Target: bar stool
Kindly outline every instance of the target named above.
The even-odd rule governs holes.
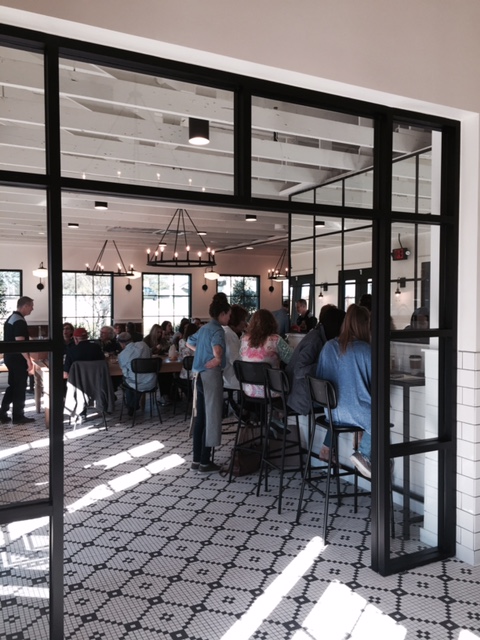
[[[249,411],[254,411],[258,413],[260,423],[262,427],[261,433],[263,434],[263,427],[266,423],[268,400],[265,387],[265,370],[271,368],[271,364],[264,362],[251,362],[236,360],[233,364],[236,377],[240,385],[240,409],[234,444],[231,457],[228,482],[232,482],[235,453],[238,451],[247,451],[254,455],[259,455],[258,451],[254,447],[255,444],[263,445],[263,438],[261,434],[259,438],[250,438],[239,444],[239,437],[242,426],[242,415],[245,409]],[[262,387],[264,392],[263,397],[256,397],[248,396],[245,391],[245,385],[256,385]]]
[[[300,470],[303,475],[302,451],[299,436],[299,426],[298,413],[286,406],[290,388],[288,378],[283,370],[271,368],[265,370],[265,377],[268,405],[268,418],[262,453],[261,463],[257,487],[257,496],[259,496],[263,475],[265,476],[265,491],[268,491],[268,474],[270,469],[276,469],[280,471],[280,478],[278,498],[278,513],[281,513],[283,490],[283,481],[286,458],[297,456],[299,460],[299,466],[290,470],[295,471]],[[272,451],[269,436],[270,430],[275,428],[276,424],[273,420],[274,411],[281,412],[283,425],[280,449]],[[297,439],[287,438],[288,432],[288,419],[291,415],[295,417],[297,429],[296,433]]]
[[[339,462],[339,450],[338,443],[340,433],[351,433],[354,437],[354,450],[358,450],[359,434],[363,432],[362,428],[357,426],[333,423],[332,418],[332,411],[337,405],[337,398],[335,389],[331,382],[307,376],[308,383],[310,391],[311,411],[309,420],[311,427],[309,435],[310,440],[308,453],[300,491],[296,523],[300,520],[304,491],[306,482],[314,489],[322,493],[325,497],[323,532],[324,544],[327,539],[329,499],[336,496],[340,504],[342,496],[354,497],[354,512],[357,513],[358,496],[371,495],[371,492],[358,491],[358,473],[356,468],[346,468],[341,466]],[[330,435],[330,444],[329,455],[326,467],[321,467],[327,470],[325,491],[321,490],[314,482],[325,477],[311,478],[311,460],[316,424],[326,428]],[[350,494],[342,494],[340,490],[340,477],[354,475],[354,491]],[[392,487],[390,482],[391,519],[392,537],[395,538],[393,506],[393,496]],[[337,482],[337,494],[330,494],[330,486],[332,475],[332,470]],[[324,415],[316,417],[314,412],[318,412],[318,405],[328,411],[328,418]]]
[[[311,409],[309,420],[309,447],[300,492],[296,521],[299,522],[303,503],[304,490],[307,483],[314,489],[324,494],[325,498],[323,533],[324,543],[326,543],[327,535],[329,502],[331,497],[337,497],[340,503],[342,496],[340,490],[340,477],[354,475],[354,504],[355,512],[357,511],[358,483],[358,474],[356,469],[341,469],[338,459],[338,438],[341,433],[352,433],[355,439],[354,446],[356,451],[358,444],[358,434],[364,431],[358,426],[334,424],[332,420],[332,411],[337,405],[336,393],[334,387],[329,381],[306,376],[310,391]],[[325,478],[323,476],[312,479],[311,474],[311,459],[316,426],[317,424],[327,429],[330,435],[330,446],[327,466],[320,469],[326,470],[326,487],[324,492],[316,484],[316,480]],[[332,470],[337,482],[337,492],[334,496],[330,494],[330,486],[332,475]],[[318,413],[318,405],[328,411],[328,419],[323,415],[315,417],[315,406]],[[359,495],[370,495],[366,491]]]

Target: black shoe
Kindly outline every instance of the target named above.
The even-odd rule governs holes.
[[[221,469],[220,465],[218,465],[212,462],[211,462],[207,464],[200,464],[198,470],[203,473],[217,472]]]
[[[191,470],[198,470],[200,466],[200,463],[198,462],[192,462],[191,465]]]
[[[31,418],[26,416],[22,416],[17,418],[13,418],[13,424],[19,425],[31,423],[35,422],[35,418]]]
[[[0,423],[5,424],[9,423],[11,422],[11,418],[5,413],[0,413]]]

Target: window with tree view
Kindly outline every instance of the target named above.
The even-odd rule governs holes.
[[[17,299],[21,296],[22,286],[22,272],[19,270],[0,270],[0,340],[3,340],[3,322],[17,307]]]
[[[191,274],[143,274],[143,321],[144,333],[147,334],[153,324],[160,324],[164,321],[170,321],[175,329],[177,329],[183,317],[191,318],[191,305],[190,301],[191,283]]]
[[[83,272],[63,272],[63,320],[70,322],[76,327],[84,327],[89,333],[91,338],[99,338],[100,328],[105,325],[111,325],[112,321],[112,275],[88,275]]]
[[[243,307],[251,313],[259,309],[259,282],[260,278],[257,276],[227,276],[221,275],[217,282],[218,292],[225,293],[230,304],[237,304]]]

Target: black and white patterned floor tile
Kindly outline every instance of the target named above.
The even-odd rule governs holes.
[[[350,499],[332,508],[329,544],[324,548],[320,538],[323,506],[319,494],[310,494],[299,525],[295,523],[299,478],[293,474],[287,476],[282,514],[277,514],[276,495],[278,479],[273,472],[268,493],[263,488],[256,497],[256,476],[239,478],[230,484],[220,474],[203,475],[190,469],[191,449],[187,423],[166,411],[162,426],[145,416],[132,428],[129,422],[118,423],[118,415],[109,421],[108,432],[88,421],[74,433],[66,426],[65,457],[65,640],[247,640],[309,640],[341,638],[470,640],[480,636],[480,570],[451,559],[384,579],[370,569],[370,501],[363,497],[355,514]],[[4,630],[0,635],[7,640],[47,640],[48,636],[48,525],[37,521],[28,532],[1,527],[0,570],[0,598]],[[44,424],[40,415],[35,425],[3,428],[0,443],[1,502],[45,496],[48,473],[48,449]],[[232,436],[215,453],[217,463],[226,464]],[[400,551],[415,549],[419,541],[398,541]]]

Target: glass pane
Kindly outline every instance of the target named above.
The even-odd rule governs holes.
[[[432,214],[438,215],[440,211],[441,146],[442,141],[440,132],[427,128],[395,123],[393,137],[392,196],[392,210],[411,213]]]
[[[372,208],[373,204],[373,169],[350,177],[345,180],[345,206],[359,207],[364,208]]]
[[[160,324],[165,320],[171,321],[174,327],[178,325],[183,317],[190,317],[190,301],[191,277],[189,274],[182,273],[178,274],[143,274],[143,318],[144,326],[146,330],[154,324]]]
[[[433,452],[405,457],[395,458],[393,472],[393,498],[394,506],[395,538],[390,540],[392,556],[402,555],[424,549],[438,546],[438,452]]]
[[[397,330],[419,331],[438,328],[438,315],[440,276],[439,270],[440,260],[440,228],[427,225],[416,225],[396,223],[392,225],[391,313],[393,324]],[[413,341],[428,344],[429,340],[427,336],[416,335]]]
[[[34,520],[15,522],[0,526],[0,549],[2,560],[2,570],[0,574],[0,605],[3,621],[2,638],[41,638],[46,640],[50,637],[49,628],[49,533],[50,529],[48,518],[39,518]]]
[[[304,185],[312,185],[312,190],[338,177],[371,168],[373,163],[373,120],[353,115],[268,99],[252,97],[252,195],[280,199],[292,197],[297,201],[310,201]],[[317,189],[315,195],[317,202],[341,206],[336,187],[319,194]]]
[[[438,350],[430,345],[417,344],[395,339],[391,344],[390,353],[390,421],[392,425],[392,442],[414,441],[438,436]]]
[[[233,92],[107,66],[101,63],[91,64],[62,58],[60,63],[62,175],[67,176],[110,181],[114,179],[124,183],[227,194],[233,194]],[[190,134],[198,123],[207,129],[207,144],[198,146],[189,142]]]
[[[65,272],[63,276],[63,320],[71,323],[76,327],[84,327],[88,332],[90,338],[99,338],[101,326],[112,324],[112,278],[111,274],[99,275],[88,275],[84,272]]]
[[[42,54],[5,47],[0,47],[0,58],[2,62],[2,71],[0,78],[2,108],[0,112],[0,125],[2,133],[0,140],[0,168],[5,170],[22,171],[32,173],[45,173],[45,125],[44,102],[44,62]]]
[[[0,504],[4,505],[18,502],[49,498],[49,436],[45,416],[45,409],[48,404],[48,353],[31,352],[31,357],[35,365],[35,373],[31,376],[27,375],[26,361],[23,354],[5,354],[0,362],[0,394],[2,398],[2,411],[7,422],[0,430]],[[21,388],[25,390],[20,397],[5,394],[18,393]],[[25,423],[23,417],[34,421]]]

